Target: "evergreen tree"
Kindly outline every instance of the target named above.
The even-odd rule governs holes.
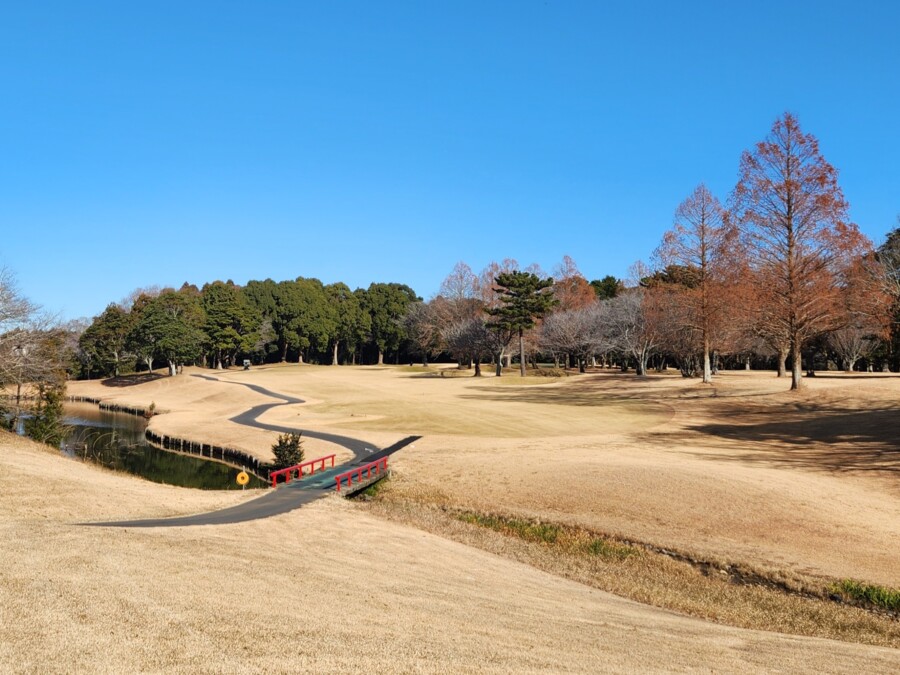
[[[497,274],[494,284],[499,292],[500,306],[486,310],[493,318],[492,325],[495,330],[516,332],[519,339],[520,375],[525,377],[524,332],[534,327],[535,321],[548,312],[555,303],[551,290],[554,283],[552,278],[542,279],[530,272],[513,271]]]
[[[624,286],[621,281],[610,275],[607,275],[601,279],[591,281],[590,284],[599,300],[614,298],[620,293]]]
[[[84,332],[79,341],[79,345],[89,358],[91,363],[96,365],[102,375],[118,376],[121,364],[125,356],[125,347],[128,336],[133,327],[134,317],[117,304],[111,303],[92,323]]]
[[[53,382],[42,382],[38,384],[38,394],[32,417],[26,419],[24,423],[25,433],[36,441],[58,448],[65,437],[67,432],[64,422],[64,412],[63,403],[65,395],[65,383],[63,379]]]
[[[258,337],[257,331],[260,325],[260,317],[247,300],[241,289],[230,282],[226,283],[218,281],[205,285],[201,293],[201,301],[205,315],[204,331],[214,360],[214,367],[219,368],[226,364],[232,365],[240,352],[247,353],[253,350]]]
[[[420,300],[409,286],[397,283],[372,283],[365,293],[364,298],[365,307],[371,319],[371,338],[378,352],[378,365],[382,364],[385,351],[393,351],[398,352],[402,342],[406,337],[406,333],[402,319],[406,314],[409,304]]]
[[[136,314],[135,324],[127,340],[128,347],[146,363],[150,372],[156,358],[165,359],[169,366],[170,375],[176,375],[178,365],[192,362],[199,357],[203,341],[205,337],[201,329],[204,321],[203,311],[197,298],[189,293],[180,293],[170,289],[163,292],[156,298],[141,296],[136,300],[132,311]]]
[[[359,295],[351,291],[346,284],[339,282],[324,287],[330,305],[334,311],[336,319],[336,323],[332,339],[332,365],[338,365],[339,351],[341,346],[351,353],[355,352],[357,346],[367,338],[371,325],[371,319],[368,313],[363,309]]]
[[[302,446],[303,441],[300,433],[287,433],[279,435],[276,443],[272,445],[272,452],[275,459],[274,463],[277,469],[285,468],[299,464],[303,461],[305,452]]]

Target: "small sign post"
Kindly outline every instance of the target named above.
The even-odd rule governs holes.
[[[241,472],[237,474],[236,481],[238,484],[242,486],[242,490],[244,490],[249,481],[249,475],[245,471],[241,471]]]

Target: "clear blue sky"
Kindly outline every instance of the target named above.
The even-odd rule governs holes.
[[[819,139],[824,156],[838,168],[853,218],[876,243],[895,225],[900,201],[900,2],[489,2],[218,2],[3,2],[0,8],[0,264],[13,269],[26,296],[67,318],[93,315],[139,286],[307,276],[364,287],[373,281],[403,281],[428,298],[459,259],[478,270],[491,260],[511,257],[551,269],[567,253],[589,279],[624,274],[633,261],[650,257],[680,201],[702,180],[724,201],[735,182],[740,153],[764,137],[778,115],[789,109]]]

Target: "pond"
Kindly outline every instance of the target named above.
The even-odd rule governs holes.
[[[69,457],[98,464],[119,471],[125,471],[155,482],[201,489],[242,489],[235,481],[240,469],[218,462],[160,449],[148,444],[144,437],[146,422],[143,418],[126,413],[101,410],[96,405],[87,403],[67,403],[66,408],[66,423],[71,429],[61,447],[63,453]],[[266,487],[264,482],[250,473],[250,482],[247,487]]]

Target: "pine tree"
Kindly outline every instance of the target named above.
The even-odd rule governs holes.
[[[498,274],[493,282],[499,294],[500,306],[486,310],[493,317],[492,328],[499,331],[517,332],[519,339],[520,375],[525,377],[524,332],[534,327],[535,321],[547,313],[556,302],[550,290],[555,282],[552,278],[542,279],[530,272],[514,271]]]

